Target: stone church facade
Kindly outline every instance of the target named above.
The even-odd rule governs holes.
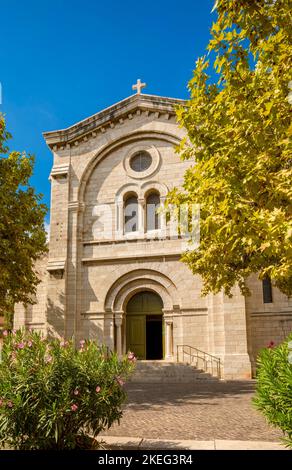
[[[44,137],[53,154],[53,167],[50,175],[51,187],[51,214],[49,255],[37,263],[36,269],[43,280],[38,287],[36,304],[25,308],[18,304],[15,313],[15,327],[30,326],[53,336],[95,339],[121,354],[131,349],[142,359],[182,360],[182,350],[205,352],[221,359],[222,375],[227,379],[250,378],[255,366],[257,351],[272,341],[281,342],[292,328],[292,302],[271,286],[264,286],[254,275],[249,281],[251,296],[244,298],[236,287],[230,299],[222,293],[201,298],[201,279],[192,274],[188,267],[179,260],[186,246],[181,236],[176,236],[169,228],[170,223],[165,214],[155,211],[163,203],[169,190],[182,184],[184,173],[191,162],[183,162],[175,152],[175,147],[185,135],[184,130],[177,125],[174,106],[185,103],[178,99],[142,94],[138,85],[136,94],[66,129],[45,133]]]

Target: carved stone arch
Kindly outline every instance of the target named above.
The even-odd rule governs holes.
[[[144,280],[136,279],[138,280],[131,281],[122,287],[118,292],[114,302],[113,308],[113,312],[125,312],[127,304],[131,297],[140,292],[149,291],[157,293],[161,297],[163,304],[163,308],[167,310],[171,310],[173,308],[171,296],[165,287],[158,282],[151,279],[142,279]]]
[[[153,140],[154,139],[167,142],[176,145],[180,142],[180,138],[174,134],[159,132],[161,131],[137,131],[119,138],[112,142],[105,145],[95,153],[86,167],[81,177],[78,189],[78,196],[77,198],[80,203],[84,202],[84,198],[86,187],[91,175],[95,168],[97,164],[105,158],[108,154],[122,146],[126,144],[138,141],[142,139],[149,139]]]
[[[125,196],[129,193],[135,193],[139,200],[142,196],[141,189],[138,183],[127,183],[118,189],[116,196],[117,203],[122,203],[124,199]]]
[[[115,300],[117,297],[119,292],[126,286],[134,282],[137,282],[137,286],[140,286],[142,290],[149,281],[153,287],[153,285],[160,286],[168,295],[168,299],[167,303],[168,305],[171,299],[172,304],[170,308],[181,303],[176,286],[170,278],[164,274],[154,270],[150,269],[138,269],[129,272],[123,275],[115,281],[109,289],[105,299],[104,307],[105,311],[112,310],[115,308]]]
[[[153,180],[154,181],[148,181],[142,184],[141,187],[141,196],[145,199],[149,192],[153,190],[156,190],[159,194],[161,198],[165,198],[166,197],[168,193],[168,189],[166,185],[166,184]]]

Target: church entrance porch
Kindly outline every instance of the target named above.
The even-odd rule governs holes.
[[[135,294],[128,302],[126,312],[126,348],[134,353],[138,359],[155,360],[163,359],[163,330],[162,301],[159,295],[153,292],[146,291]]]

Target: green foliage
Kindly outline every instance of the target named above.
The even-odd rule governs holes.
[[[292,448],[292,349],[289,350],[289,340],[292,345],[292,334],[284,343],[275,348],[271,346],[261,351],[258,360],[257,382],[256,395],[254,402],[255,406],[263,413],[269,423],[280,428],[283,432],[285,437],[284,441],[286,445]]]
[[[14,152],[8,153],[7,140],[11,135],[6,131],[4,118],[0,114],[0,248],[0,314],[10,318],[10,323],[15,302],[31,303],[39,280],[33,268],[36,260],[46,252],[46,235],[44,227],[44,219],[47,209],[45,205],[41,203],[41,195],[35,193],[34,189],[30,186],[29,181],[33,171],[34,158],[24,153]]]
[[[189,84],[191,96],[187,106],[179,108],[177,113],[180,124],[186,129],[187,135],[178,149],[183,159],[193,159],[196,163],[185,172],[183,191],[175,190],[169,194],[169,202],[177,204],[183,203],[200,204],[201,210],[200,230],[201,242],[198,250],[185,252],[183,259],[195,273],[202,276],[204,283],[203,295],[209,292],[218,293],[222,288],[228,296],[233,286],[238,283],[243,294],[247,293],[245,281],[251,273],[258,273],[261,279],[268,276],[283,293],[292,296],[292,184],[291,124],[292,48],[292,0],[263,1],[235,0],[217,0],[216,5],[218,16],[211,30],[212,37],[208,47],[209,55],[198,59],[193,77]],[[218,83],[211,83],[207,72],[210,67],[209,58],[215,55],[213,68],[219,77]]]
[[[0,445],[4,445],[17,449],[70,449],[79,448],[90,442],[89,435],[94,437],[120,419],[122,415],[121,406],[125,400],[126,394],[123,388],[124,381],[133,369],[134,360],[133,353],[119,361],[115,353],[108,353],[106,347],[98,347],[94,341],[81,341],[79,351],[75,348],[72,341],[46,340],[38,333],[20,330],[11,334],[4,333],[4,342],[0,367]]]

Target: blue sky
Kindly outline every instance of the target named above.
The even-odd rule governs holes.
[[[52,164],[52,156],[43,139],[42,132],[66,127],[132,94],[131,86],[139,77],[148,84],[145,93],[182,98],[188,98],[187,83],[191,77],[196,59],[204,53],[210,36],[209,32],[214,16],[211,12],[214,0],[120,0],[101,1],[97,0],[12,0],[6,1],[0,0],[1,36],[0,61],[0,81],[2,85],[2,100],[0,111],[5,113],[8,129],[14,135],[9,148],[36,154],[35,172],[31,182],[44,196],[44,200],[49,206],[50,198],[50,186],[48,178]]]

